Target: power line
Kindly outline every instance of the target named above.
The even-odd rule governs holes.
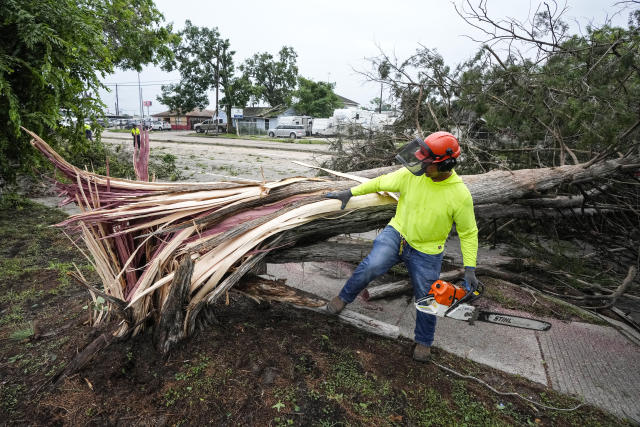
[[[179,82],[181,80],[172,79],[170,80],[152,80],[144,82],[141,82],[142,85],[156,85],[160,84],[167,83]],[[120,85],[125,86],[129,85],[138,86],[138,82],[136,81],[134,82],[103,82],[102,84],[110,86]]]
[[[137,87],[139,86],[136,82],[136,84],[131,84],[111,83],[103,83],[103,85],[108,86],[129,87]],[[140,86],[160,86],[161,86],[167,83],[141,83]]]

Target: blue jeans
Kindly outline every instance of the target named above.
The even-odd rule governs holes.
[[[374,241],[373,248],[369,254],[358,266],[341,291],[339,297],[346,303],[351,303],[364,288],[375,278],[385,273],[393,266],[401,261],[405,263],[410,275],[416,300],[425,296],[429,293],[432,283],[439,279],[443,254],[432,255],[421,252],[409,246],[400,233],[390,226],[386,226]],[[420,344],[430,347],[433,342],[436,323],[436,316],[427,314],[416,310],[415,341]]]

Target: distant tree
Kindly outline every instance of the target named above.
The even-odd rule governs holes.
[[[11,181],[19,170],[31,170],[41,164],[41,158],[29,147],[29,139],[20,129],[20,125],[48,136],[51,143],[55,143],[57,135],[70,142],[69,147],[72,152],[86,151],[89,146],[81,128],[84,118],[101,116],[104,108],[97,94],[99,89],[105,88],[99,79],[113,72],[116,68],[141,70],[142,65],[151,62],[156,63],[172,54],[166,43],[173,37],[170,26],[162,26],[163,17],[151,0],[94,0],[87,2],[48,0],[3,0],[0,10],[0,123],[0,177]],[[71,130],[59,126],[62,110],[78,119],[77,126]]]
[[[176,112],[179,117],[197,108],[202,109],[206,108],[209,104],[209,100],[206,94],[206,91],[192,82],[188,81],[182,81],[178,84],[163,85],[161,88],[162,95],[156,98],[159,102],[166,106],[172,111]]]
[[[270,106],[274,107],[280,105],[289,105],[297,82],[298,70],[296,63],[297,54],[292,47],[284,46],[279,53],[279,60],[275,60],[273,56],[269,53],[259,53],[246,60],[242,67],[242,69],[251,79],[257,89],[256,98],[266,101]]]
[[[231,116],[231,110],[234,106],[239,107],[244,107],[255,93],[255,89],[246,73],[236,75],[233,59],[235,52],[229,50],[229,41],[225,40],[220,58],[220,82],[223,89],[224,95],[221,102],[225,107],[225,111],[227,119],[227,132],[231,132],[232,119]]]
[[[393,109],[392,105],[383,101],[381,102],[380,97],[376,97],[369,101],[370,107],[368,108],[369,110],[380,111],[388,111]]]
[[[175,58],[163,66],[167,70],[178,69],[181,75],[180,90],[173,93],[175,97],[185,97],[175,105],[189,106],[194,104],[201,108],[208,106],[207,90],[216,90],[216,106],[220,105],[218,91],[221,87],[224,94],[222,101],[225,107],[229,132],[231,124],[231,107],[236,106],[243,107],[253,92],[247,76],[236,76],[233,58],[235,51],[231,50],[229,40],[222,38],[217,28],[196,27],[187,19],[184,30],[179,33],[181,37],[180,42],[175,44]]]
[[[292,94],[298,100],[293,106],[297,114],[303,115],[307,115],[315,117],[332,117],[334,109],[343,107],[343,103],[333,91],[335,85],[331,83],[321,82],[316,82],[302,77],[298,77],[298,89]]]

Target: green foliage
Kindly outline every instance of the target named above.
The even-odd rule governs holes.
[[[161,27],[163,18],[151,0],[94,0],[83,2],[68,0],[5,0],[0,9],[0,123],[0,177],[11,181],[19,171],[41,166],[42,160],[29,145],[29,137],[19,129],[23,126],[49,139],[54,135],[60,136],[56,141],[70,141],[76,150],[83,148],[83,119],[99,117],[103,108],[97,94],[103,86],[98,80],[119,67],[125,69],[140,69],[142,64],[157,61],[171,53],[164,44],[171,38],[170,27]],[[77,125],[69,130],[60,126],[62,111],[78,119]]]
[[[332,117],[334,109],[343,107],[343,103],[333,91],[334,84],[322,82],[315,82],[300,76],[298,79],[298,88],[293,94],[298,100],[293,106],[297,114],[318,117]]]
[[[178,69],[181,75],[181,80],[179,84],[162,87],[163,96],[156,98],[172,110],[182,113],[186,113],[196,108],[204,109],[209,103],[207,91],[220,87],[224,93],[224,97],[220,102],[225,105],[228,127],[231,122],[231,107],[236,106],[244,106],[252,94],[253,88],[247,75],[236,76],[233,58],[235,51],[231,50],[229,40],[222,38],[217,28],[197,27],[187,20],[183,31],[179,33],[181,40],[174,43],[175,57],[163,65],[166,70]]]
[[[156,97],[159,102],[166,106],[172,111],[174,111],[181,115],[188,113],[196,108],[203,109],[208,105],[209,101],[206,90],[193,81],[188,81],[182,80],[177,84],[161,85],[161,95]]]
[[[580,34],[571,34],[559,10],[552,13],[543,5],[531,19],[532,27],[525,27],[521,22],[507,18],[502,22],[474,9],[460,13],[467,22],[486,31],[487,39],[474,57],[456,67],[449,67],[435,50],[422,46],[408,59],[396,59],[384,54],[372,60],[372,71],[367,74],[370,80],[384,83],[389,89],[393,104],[397,105],[401,114],[395,124],[396,134],[427,134],[436,130],[455,131],[460,137],[465,158],[457,170],[466,173],[483,172],[498,165],[510,169],[544,167],[587,161],[599,153],[608,156],[629,152],[639,143],[638,114],[640,107],[640,56],[638,48],[640,41],[640,12],[631,13],[627,28],[588,25]]]
[[[33,327],[31,324],[25,328],[16,330],[11,333],[10,338],[17,341],[21,341],[26,339],[34,335],[34,332]]]
[[[381,112],[382,111],[391,111],[393,108],[393,106],[383,100],[382,99],[382,102],[380,97],[375,97],[369,101],[370,107],[365,109]]]
[[[251,79],[255,87],[254,97],[266,101],[270,106],[275,107],[281,105],[289,105],[292,97],[293,91],[296,85],[298,74],[298,68],[296,62],[297,54],[292,47],[283,46],[279,52],[279,59],[275,60],[272,54],[266,52],[254,54],[254,56],[246,60],[241,68]]]
[[[394,144],[395,138],[391,134],[383,132],[371,133],[373,132],[364,132],[361,127],[346,128],[346,134],[339,135],[337,139],[331,140],[330,149],[334,154],[331,158],[321,163],[323,167],[330,169],[344,172],[377,168],[396,164],[395,156],[398,147]]]
[[[68,161],[78,167],[82,168],[86,167],[90,170],[102,175],[107,175],[106,164],[106,159],[109,158],[109,175],[113,177],[135,179],[135,174],[132,161],[131,152],[122,148],[125,144],[113,147],[98,141],[88,143],[86,149],[80,150],[75,150],[72,145],[67,145],[61,146],[59,153]],[[177,159],[176,156],[167,153],[163,154],[157,154],[152,150],[149,161],[149,175],[159,180],[169,180],[174,181],[182,178],[182,174],[175,163]]]
[[[618,147],[631,147],[634,137],[625,134],[636,122],[640,96],[640,56],[637,48],[640,38],[637,28],[638,23],[632,21],[627,29],[604,26],[599,28],[587,27],[584,35],[571,35],[558,42],[554,50],[546,55],[546,60],[536,62],[511,56],[495,64],[495,52],[485,46],[478,55],[461,68],[460,106],[486,118],[488,127],[502,134],[508,133],[515,146],[535,146],[538,150],[537,165],[557,165],[569,160],[571,149],[579,161],[584,161],[614,144]],[[531,167],[531,158],[520,155],[510,155],[510,167]],[[536,22],[541,25],[540,34],[548,30],[548,17],[540,16]],[[557,20],[555,32],[566,30],[566,25]]]

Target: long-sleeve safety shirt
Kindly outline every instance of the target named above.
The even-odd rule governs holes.
[[[400,195],[395,214],[389,224],[401,234],[407,242],[415,249],[428,254],[440,254],[444,249],[444,245],[454,222],[459,237],[464,266],[475,267],[478,247],[478,231],[475,219],[472,197],[467,187],[454,170],[449,178],[435,183],[427,175],[416,176],[405,168],[393,172],[383,175],[352,188],[351,193],[355,196],[381,191],[399,192]]]

